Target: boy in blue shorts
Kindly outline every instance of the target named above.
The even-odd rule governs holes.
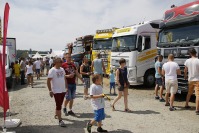
[[[111,70],[109,75],[110,81],[110,94],[112,94],[111,89],[112,91],[112,87],[114,90],[114,95],[116,95],[115,90],[115,76],[113,72],[113,70]]]
[[[93,75],[92,79],[93,83],[90,87],[90,92],[91,104],[93,108],[95,116],[93,120],[87,123],[87,131],[90,133],[91,133],[91,129],[93,125],[97,122],[97,127],[98,125],[97,131],[100,132],[109,132],[106,130],[102,129],[102,120],[106,119],[105,118],[105,114],[104,109],[105,105],[104,98],[103,89],[101,85],[102,81],[101,79],[101,75],[97,74],[96,74],[94,75]]]

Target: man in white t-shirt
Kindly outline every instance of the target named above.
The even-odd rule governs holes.
[[[197,53],[195,49],[193,48],[192,47],[189,51],[189,52],[191,56],[191,58],[186,60],[184,64],[185,65],[184,74],[186,80],[188,77],[189,84],[189,88],[186,100],[185,108],[187,109],[192,108],[188,105],[191,95],[193,94],[194,90],[195,87],[196,103],[196,114],[199,115],[199,86],[198,88],[199,82],[199,60],[196,56]],[[187,77],[187,72],[189,72],[188,75]]]
[[[55,118],[57,118],[58,116],[59,124],[61,127],[65,127],[66,126],[61,117],[61,110],[64,98],[67,90],[66,85],[67,87],[67,82],[65,78],[65,72],[63,68],[61,68],[62,62],[61,58],[58,58],[54,60],[55,66],[50,69],[48,75],[47,84],[49,91],[50,97],[53,97],[54,95],[56,106],[56,111]]]
[[[42,65],[40,59],[38,57],[36,62],[35,60],[34,66],[35,64],[36,71],[37,79],[40,79],[40,75],[41,65]]]
[[[171,54],[169,54],[168,58],[168,62],[163,65],[162,70],[162,75],[165,75],[165,79],[166,95],[166,102],[165,106],[170,106],[169,110],[172,111],[176,110],[173,105],[174,99],[175,99],[175,95],[177,91],[178,87],[178,84],[177,75],[181,75],[181,73],[179,65],[175,62],[174,61],[174,56]],[[171,94],[170,99],[170,104],[169,103],[168,100],[169,102],[169,94]]]

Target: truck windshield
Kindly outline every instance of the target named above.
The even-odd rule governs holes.
[[[194,43],[194,42],[198,43],[199,39],[199,22],[192,24],[190,24],[182,25],[169,28],[166,28],[160,31],[159,36],[159,44],[157,45],[167,45],[169,43],[175,44],[176,43],[183,43],[187,42]]]
[[[74,51],[76,52],[74,53],[79,53],[84,52],[84,48],[83,45],[78,45],[76,46]]]
[[[94,50],[110,50],[111,49],[112,39],[105,39],[103,40],[94,40],[93,49]]]
[[[112,52],[128,52],[132,51],[136,49],[136,37],[138,36],[134,35],[130,35],[128,36],[122,36],[113,38],[112,45]]]

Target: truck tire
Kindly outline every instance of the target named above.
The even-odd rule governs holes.
[[[144,85],[149,88],[156,86],[155,85],[155,71],[154,70],[150,70],[146,72],[144,78]]]

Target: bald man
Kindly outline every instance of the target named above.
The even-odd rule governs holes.
[[[175,62],[174,63],[174,58],[173,54],[169,54],[168,58],[168,62],[163,65],[162,70],[162,75],[165,75],[165,79],[166,95],[166,102],[165,106],[170,106],[169,110],[172,111],[176,110],[173,105],[175,99],[175,95],[178,89],[178,84],[177,75],[181,75],[181,73],[179,65]],[[170,99],[170,104],[169,101],[169,94],[171,94]]]

